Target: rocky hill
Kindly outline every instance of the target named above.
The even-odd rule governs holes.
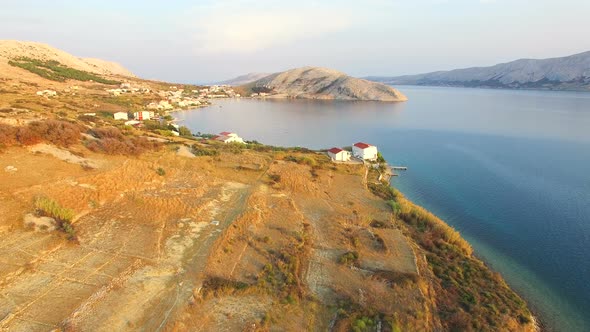
[[[406,101],[407,97],[397,90],[391,87],[386,85],[348,76],[341,72],[331,69],[316,67],[304,67],[273,74],[253,82],[243,87],[248,91],[255,93],[268,93],[276,97],[311,99],[361,100],[384,101]]]
[[[546,89],[590,91],[590,51],[574,55],[564,57],[545,59],[522,59],[489,67],[477,67],[447,71],[441,71],[423,74],[392,77],[382,77],[376,76],[366,78],[370,80],[390,84],[449,86],[480,87],[527,89]]]
[[[13,78],[18,77],[22,74],[22,70],[9,65],[10,60],[18,59],[23,57],[45,61],[56,61],[64,66],[78,70],[103,75],[117,75],[129,77],[135,77],[131,72],[119,64],[103,60],[83,58],[76,57],[66,52],[42,43],[10,40],[0,40],[0,77],[7,78]]]

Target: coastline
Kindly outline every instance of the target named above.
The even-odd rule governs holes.
[[[498,285],[506,291],[515,295],[523,304],[529,314],[530,323],[526,324],[532,328],[526,328],[525,331],[539,331],[543,330],[543,322],[538,313],[530,308],[529,303],[521,294],[515,292],[507,283],[503,277],[493,270],[486,261],[475,253],[473,251],[469,242],[465,239],[451,226],[441,219],[417,204],[408,200],[387,181],[387,186],[396,192],[397,197],[404,202],[404,209],[422,211],[432,220],[430,221],[434,223],[435,227],[440,229],[445,233],[451,234],[449,240],[454,242],[463,248],[467,257],[469,257],[474,260],[475,264],[479,264],[483,265],[485,270],[490,270],[492,274],[497,275],[497,279]],[[183,121],[177,118],[176,117],[174,121]],[[210,106],[210,107],[214,106],[213,102]],[[250,98],[254,100],[259,98]],[[405,225],[404,227],[409,227],[411,226]],[[315,150],[309,150],[313,151],[319,152]]]

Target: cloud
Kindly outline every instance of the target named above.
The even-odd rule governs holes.
[[[249,2],[227,1],[222,3],[199,8],[195,23],[190,26],[194,32],[194,42],[199,53],[251,53],[273,47],[292,43],[312,38],[317,38],[349,28],[353,23],[353,16],[351,11],[345,9],[331,8],[320,5],[289,7],[282,6],[278,8],[269,2],[265,6],[265,1],[260,1],[255,4],[247,4]]]

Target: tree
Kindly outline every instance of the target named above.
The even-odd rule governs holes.
[[[192,134],[189,128],[185,126],[181,126],[179,129],[179,132],[180,136],[185,136],[192,137]]]

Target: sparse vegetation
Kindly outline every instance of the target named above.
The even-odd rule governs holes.
[[[126,136],[117,128],[113,127],[105,127],[103,128],[97,128],[90,131],[91,134],[99,140],[97,140],[88,142],[86,146],[89,149],[96,152],[100,152],[113,155],[138,155],[151,150],[157,150],[161,147],[161,143],[155,141],[151,141],[144,137]]]
[[[460,235],[457,231],[429,212],[405,199],[401,193],[384,183],[372,183],[368,186],[374,194],[388,201],[395,215],[417,244],[424,250],[427,261],[437,279],[435,287],[437,293],[436,300],[442,322],[446,329],[459,331],[470,330],[494,330],[501,326],[506,326],[508,320],[512,320],[520,324],[529,324],[531,315],[524,301],[508,287],[502,278],[496,273],[491,272],[482,262],[472,256],[472,248]]]
[[[114,85],[121,82],[106,79],[92,73],[71,68],[63,65],[56,61],[47,61],[25,57],[21,57],[8,62],[10,65],[27,70],[44,78],[55,81],[63,82],[69,79],[81,81],[93,81],[99,83]]]

